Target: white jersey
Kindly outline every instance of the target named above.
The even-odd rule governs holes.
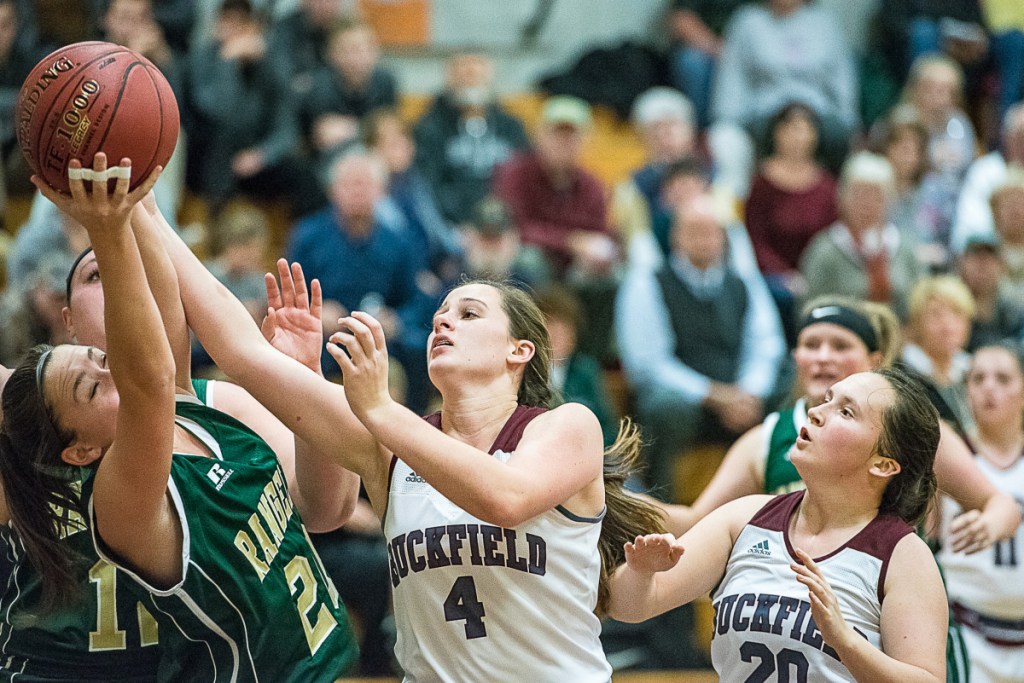
[[[971,681],[1024,681],[1024,527],[1018,527],[1014,538],[994,543],[990,548],[970,555],[952,552],[946,545],[936,555],[943,569],[953,617],[964,626],[963,633],[971,660]],[[1024,503],[1024,456],[1006,470],[998,468],[979,456],[974,461],[997,489],[1011,495],[1020,503]],[[942,502],[943,538],[948,537],[950,524],[962,511],[958,504],[944,496]]]
[[[409,682],[446,681],[518,681],[570,683],[608,682],[612,673],[599,640],[600,623],[595,613],[601,564],[598,546],[602,518],[581,518],[560,507],[543,513],[517,527],[508,530],[481,521],[453,504],[397,458],[393,463],[384,531],[387,540],[397,628],[396,654]],[[490,451],[503,462],[511,456],[527,424],[544,410],[520,406],[506,423]],[[439,416],[427,418],[438,427]]]
[[[750,681],[854,681],[834,650],[824,642],[811,614],[807,588],[798,582],[790,565],[798,562],[788,539],[789,520],[805,494],[801,491],[772,498],[745,526],[732,549],[724,578],[713,594],[714,630],[711,648],[712,662],[723,683]],[[913,529],[899,518],[880,514],[846,544],[826,557],[814,559],[837,595],[845,621],[876,647],[880,647],[881,592],[893,547]]]

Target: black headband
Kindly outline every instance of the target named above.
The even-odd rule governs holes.
[[[87,255],[93,251],[93,247],[89,246],[78,255],[74,261],[68,273],[66,280],[66,303],[70,305],[70,299],[73,277],[77,269],[81,262]]]
[[[879,350],[877,336],[873,326],[865,316],[850,308],[840,305],[824,305],[813,308],[802,321],[798,333],[810,325],[821,323],[827,323],[844,327],[859,337],[871,353]]]

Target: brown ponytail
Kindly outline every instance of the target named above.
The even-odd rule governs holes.
[[[602,561],[596,612],[601,616],[605,615],[609,597],[609,579],[618,566],[625,562],[624,544],[633,540],[639,535],[662,533],[666,532],[664,515],[660,508],[644,499],[628,492],[624,487],[626,480],[635,470],[639,461],[642,443],[639,429],[627,417],[621,421],[618,435],[614,443],[604,451],[604,481],[606,508],[598,546]]]
[[[2,393],[3,426],[0,430],[0,478],[13,526],[24,546],[26,557],[42,578],[42,599],[39,613],[46,614],[74,602],[80,595],[80,583],[76,576],[76,569],[82,558],[60,539],[66,533],[84,528],[83,521],[86,513],[80,497],[78,469],[63,463],[61,453],[74,436],[59,427],[46,403],[37,378],[37,368],[42,360],[39,378],[45,373],[47,359],[42,357],[51,347],[39,345],[30,351],[11,375]]]

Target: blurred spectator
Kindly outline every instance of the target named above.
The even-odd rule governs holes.
[[[807,298],[811,299],[823,295],[841,295],[889,304],[901,319],[906,319],[909,292],[914,283],[926,274],[924,266],[918,259],[916,242],[911,235],[902,234],[888,218],[895,191],[894,175],[890,164],[882,157],[866,152],[854,154],[845,164],[840,178],[839,193],[840,220],[813,240],[801,258],[800,269],[807,282]]]
[[[143,55],[162,71],[176,92],[180,92],[181,74],[178,58],[167,39],[164,28],[157,22],[154,10],[154,0],[111,0],[101,19],[101,28],[103,39],[127,47]]]
[[[805,284],[799,269],[799,262],[804,250],[816,234],[838,219],[836,179],[816,160],[819,134],[818,120],[813,110],[800,102],[784,106],[773,118],[770,127],[770,144],[753,182],[745,210],[746,224],[761,270],[778,307],[789,347],[796,345],[795,301],[804,294]]]
[[[371,151],[382,159],[389,172],[388,195],[402,215],[415,242],[413,250],[417,257],[423,259],[423,265],[436,275],[443,283],[452,284],[459,273],[460,248],[457,234],[441,214],[429,185],[415,164],[416,148],[408,126],[393,110],[381,109],[370,113],[363,122],[362,143]]]
[[[33,202],[31,212],[26,223],[17,230],[7,258],[7,281],[11,286],[26,281],[32,273],[40,268],[43,261],[52,260],[53,254],[60,254],[72,260],[90,244],[90,239],[84,227],[62,212],[52,203],[37,193]]]
[[[581,156],[585,139],[591,128],[591,108],[582,100],[569,96],[553,96],[545,103],[536,140],[536,151],[522,153],[497,169],[494,182],[495,192],[509,207],[523,243],[543,248],[558,278],[568,277],[570,269],[583,278],[610,275],[618,251],[609,229],[604,189],[600,180],[581,167]]]
[[[952,226],[958,196],[966,172],[975,157],[976,138],[972,124],[963,110],[963,73],[956,63],[947,57],[938,55],[920,57],[914,64],[902,96],[902,102],[914,107],[929,132],[929,170],[925,183],[926,200],[939,211],[932,241],[949,246]]]
[[[0,364],[13,368],[24,353],[37,344],[44,343],[55,345],[72,341],[63,324],[62,312],[65,302],[65,279],[74,260],[69,255],[61,252],[51,252],[41,259],[37,267],[24,278],[12,282],[0,299]]]
[[[934,269],[941,269],[949,263],[950,251],[945,240],[939,238],[943,207],[937,202],[937,193],[928,188],[937,179],[927,173],[930,167],[928,152],[930,135],[915,107],[905,104],[894,107],[877,128],[879,135],[878,146],[893,168],[896,192],[890,211],[890,219],[901,232],[914,236],[919,244],[919,259]]]
[[[26,162],[17,145],[15,126],[15,106],[22,84],[29,73],[39,60],[49,52],[49,48],[38,42],[38,32],[27,26],[23,25],[16,0],[0,0],[0,216],[6,204],[6,197],[10,194],[31,194],[33,189],[28,180],[30,173]]]
[[[393,107],[397,105],[397,88],[394,76],[380,64],[380,51],[376,36],[369,25],[359,22],[348,21],[337,24],[330,31],[327,46],[327,64],[318,67],[313,74],[313,87],[301,98],[300,117],[303,132],[316,154],[322,157],[338,150],[345,144],[357,138],[361,119],[374,109],[382,107]]]
[[[728,21],[736,9],[751,0],[672,0],[669,16],[669,28],[671,36],[676,42],[671,55],[671,68],[674,85],[689,97],[696,109],[698,124],[703,128],[710,124],[710,110],[712,87],[718,60],[723,48],[722,36]]]
[[[491,279],[501,281],[507,280],[518,286],[534,289],[548,284],[551,278],[550,267],[542,252],[535,247],[522,245],[506,205],[497,197],[487,196],[478,203],[471,220],[463,224],[461,231],[465,274],[472,279]]]
[[[605,189],[597,178],[581,167],[581,156],[585,138],[591,127],[591,109],[582,99],[558,94],[545,102],[536,139],[536,151],[519,154],[495,170],[494,191],[509,207],[522,243],[540,248],[545,255],[557,280],[569,284],[580,299],[589,323],[579,339],[581,350],[601,360],[611,357],[611,333],[619,251],[608,222]]]
[[[982,4],[987,27],[991,33],[991,51],[999,85],[997,104],[997,113],[1001,121],[1012,105],[1021,101],[1024,90],[1024,5],[1017,0],[985,0]]]
[[[414,132],[417,148],[417,164],[433,189],[444,216],[455,224],[469,218],[474,206],[491,190],[492,177],[496,166],[510,158],[515,151],[528,148],[529,142],[522,123],[502,108],[496,100],[493,85],[493,64],[484,54],[465,52],[453,56],[446,66],[446,87],[416,126]]]
[[[420,260],[413,251],[414,245],[404,226],[388,223],[379,208],[386,189],[387,169],[378,158],[364,152],[355,152],[338,159],[333,166],[328,191],[331,205],[297,222],[291,234],[287,248],[288,260],[302,263],[307,279],[320,279],[324,299],[323,316],[325,338],[337,331],[337,319],[355,310],[365,311],[381,322],[389,343],[389,352],[406,373],[408,406],[415,411],[425,410],[429,394],[424,350],[429,327],[429,312],[425,313],[417,285],[417,265]],[[339,377],[340,371],[333,359],[324,353],[323,370],[330,377]]]
[[[270,52],[279,61],[296,93],[303,95],[312,87],[313,73],[318,67],[327,64],[328,41],[331,28],[340,21],[347,18],[345,3],[341,0],[298,0],[291,12],[274,21],[269,36]],[[273,5],[275,0],[271,0],[265,4]]]
[[[1004,116],[1002,124],[1001,147],[975,160],[968,169],[959,195],[952,241],[953,249],[959,251],[973,234],[994,234],[994,224],[989,200],[995,190],[1005,182],[1010,170],[1024,171],[1024,101],[1011,107]]]
[[[1006,278],[1014,298],[1019,301],[1024,301],[1024,173],[1018,171],[1009,174],[1007,181],[994,191],[991,197],[991,207],[995,225],[995,232],[999,239],[1006,268]]]
[[[880,50],[888,57],[892,74],[903,81],[913,64],[922,56],[944,53],[964,67],[980,64],[988,51],[988,40],[984,27],[979,0],[884,0],[880,5],[876,20]]]
[[[736,11],[727,28],[714,92],[712,112],[713,123],[708,139],[720,178],[739,197],[745,199],[749,191],[754,162],[755,141],[764,139],[770,119],[785,104],[796,101],[803,102],[816,112],[820,122],[822,158],[831,171],[837,169],[845,156],[851,137],[859,127],[857,100],[857,75],[852,55],[841,29],[828,11],[804,0],[766,0],[760,4],[742,7]]]
[[[965,351],[971,328],[971,322],[975,312],[975,303],[967,286],[956,276],[944,275],[924,278],[915,285],[910,295],[907,339],[902,354],[902,362],[919,373],[930,387],[935,390],[945,405],[939,404],[940,414],[950,419],[962,434],[972,429],[973,421],[966,399],[965,377],[970,367],[970,354]]]
[[[672,500],[675,459],[689,446],[700,441],[730,441],[763,418],[766,400],[774,388],[785,348],[777,313],[768,298],[760,299],[749,283],[752,275],[739,273],[727,259],[727,236],[712,197],[703,194],[680,207],[672,234],[672,256],[655,272],[635,268],[628,273],[620,289],[616,305],[616,335],[624,369],[637,398],[637,414],[650,444],[647,456],[648,477],[656,495]]]
[[[205,263],[210,272],[246,306],[257,322],[261,322],[267,311],[266,289],[264,279],[266,271],[267,252],[269,237],[269,224],[266,214],[256,206],[245,202],[236,202],[228,206],[217,218],[213,228],[215,258]]]
[[[157,22],[155,10],[157,5],[175,6],[184,11],[190,10],[178,0],[111,0],[101,19],[102,39],[128,47],[145,56],[160,69],[175,93],[180,111],[184,109],[185,102],[183,98],[186,75],[184,55],[175,52],[167,39],[163,26]],[[184,134],[179,134],[179,140],[171,159],[165,166],[154,190],[158,205],[171,224],[175,226],[183,192],[186,157]],[[188,125],[187,112],[183,112],[182,119]]]
[[[620,240],[626,248],[632,262],[636,240],[649,238],[654,222],[663,223],[666,227],[671,221],[671,210],[664,207],[660,200],[661,189],[667,169],[675,162],[693,156],[696,128],[693,107],[689,100],[678,91],[665,87],[655,87],[642,94],[634,104],[631,117],[634,127],[643,142],[646,154],[644,165],[615,188],[610,209],[612,223],[618,231]]]
[[[1013,296],[1004,285],[1003,278],[1005,270],[998,238],[994,235],[978,235],[969,239],[959,260],[959,275],[969,290],[976,304],[967,350],[971,352],[979,348],[1010,338],[1024,340],[1024,302]]]
[[[189,65],[188,90],[195,123],[190,138],[192,167],[190,174],[194,188],[211,202],[215,214],[229,198],[239,193],[253,198],[284,197],[290,200],[293,214],[300,215],[322,205],[322,196],[309,168],[297,158],[299,134],[292,98],[287,96],[287,79],[278,59],[269,53],[262,19],[254,13],[249,0],[222,0],[213,40],[194,46]]]
[[[584,323],[579,302],[568,288],[555,285],[536,292],[535,300],[544,317],[551,340],[552,363],[551,374],[551,383],[561,401],[581,403],[592,410],[600,423],[606,447],[613,443],[618,433],[618,421],[611,404],[600,365],[594,358],[579,352],[577,348],[578,329]]]

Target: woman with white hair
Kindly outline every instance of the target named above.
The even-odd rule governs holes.
[[[806,297],[811,298],[827,294],[847,296],[890,304],[901,318],[905,318],[907,297],[913,284],[927,273],[917,254],[917,246],[911,237],[900,232],[888,219],[890,205],[895,195],[895,183],[892,167],[885,158],[868,152],[854,154],[845,164],[840,177],[839,192],[840,220],[813,240],[801,258],[800,269],[807,281]]]

